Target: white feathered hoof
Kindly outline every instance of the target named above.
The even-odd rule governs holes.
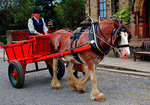
[[[101,101],[105,100],[105,95],[102,93],[99,92],[94,94],[91,93],[90,95],[90,99],[94,101]]]
[[[76,86],[77,91],[81,93],[84,93],[85,91],[85,85],[83,84],[79,84],[79,82]]]
[[[54,89],[61,89],[62,87],[59,81],[57,80],[52,79],[52,80],[51,84]]]

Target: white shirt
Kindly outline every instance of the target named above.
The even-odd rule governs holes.
[[[34,27],[32,18],[31,17],[28,21],[28,28],[31,33],[34,34],[37,32]],[[46,32],[48,31],[48,29],[45,23],[43,18],[41,18],[43,22],[43,31]],[[34,18],[39,24],[39,18],[38,20],[34,17]]]

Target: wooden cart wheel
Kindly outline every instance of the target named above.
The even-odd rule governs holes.
[[[10,62],[8,69],[8,73],[9,79],[13,87],[18,88],[19,88],[23,87],[25,78],[25,76],[23,68],[20,62],[18,61],[14,61]]]
[[[65,72],[65,67],[64,62],[61,58],[58,60],[57,71],[57,78],[60,79],[64,76]],[[48,69],[49,67],[49,71],[52,77],[53,77],[53,68],[49,66]]]

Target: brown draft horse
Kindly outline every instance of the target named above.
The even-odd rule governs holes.
[[[69,75],[68,80],[69,85],[70,85],[74,88],[81,93],[84,93],[85,91],[85,85],[88,80],[91,80],[91,87],[92,89],[90,95],[90,99],[92,100],[101,101],[105,99],[105,95],[98,90],[97,85],[97,79],[95,71],[97,63],[98,65],[99,63],[99,62],[103,60],[104,56],[103,54],[99,54],[95,53],[91,48],[90,50],[88,50],[81,52],[78,53],[79,57],[83,62],[87,64],[88,68],[88,72],[86,73],[84,77],[79,80],[76,79],[72,72],[72,68],[73,64],[79,64],[79,62],[74,58],[72,54],[63,56],[66,60],[68,62],[66,68]],[[130,54],[128,39],[128,38],[130,34],[128,30],[124,25],[124,27],[120,27],[123,25],[115,22],[114,22],[103,21],[98,24],[97,22],[97,25],[99,25],[100,29],[97,27],[93,30],[97,31],[98,42],[102,49],[107,50],[111,48],[109,47],[115,45],[119,46],[116,48],[119,50],[121,58],[128,58]],[[67,30],[59,30],[55,32],[54,32],[51,38],[51,42],[52,48],[53,50],[57,50],[58,46],[58,43],[60,42],[59,47],[59,51],[63,51],[69,49],[70,49],[71,43],[70,36],[73,34],[70,32],[65,31]],[[56,75],[57,69],[57,64],[59,57],[55,57],[57,58],[53,58],[53,78],[51,82],[52,87],[55,89],[60,89],[61,87],[61,85],[57,78],[57,73]],[[77,46],[81,46],[86,45],[89,43],[89,29],[86,29],[80,36],[80,37],[77,43]],[[117,30],[113,33],[112,34],[112,30]],[[117,40],[117,37],[119,37],[121,38]],[[58,40],[62,37],[61,41]],[[73,46],[75,46],[75,43],[73,43]],[[63,38],[62,36],[63,34]]]

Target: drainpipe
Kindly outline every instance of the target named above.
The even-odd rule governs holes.
[[[90,6],[90,0],[88,0],[89,4],[89,16],[91,16],[91,12],[90,9],[91,11]]]
[[[139,15],[137,11],[136,14],[136,34],[139,35]]]

